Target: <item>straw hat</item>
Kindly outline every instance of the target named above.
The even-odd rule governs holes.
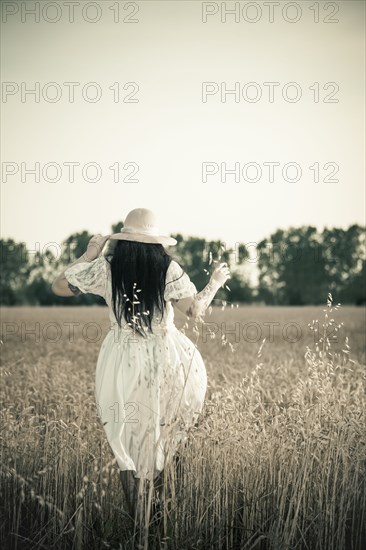
[[[166,246],[178,244],[177,243],[176,239],[165,235],[161,235],[157,225],[155,214],[151,210],[144,208],[136,208],[128,213],[125,219],[124,226],[119,233],[117,233],[110,235],[110,239],[124,240],[146,243],[159,243]]]

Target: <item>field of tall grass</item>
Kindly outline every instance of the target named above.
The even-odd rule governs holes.
[[[365,372],[365,309],[329,306],[300,308],[216,307],[207,315],[205,326],[185,327],[185,320],[176,312],[176,323],[197,345],[205,361],[209,382],[205,405],[201,418],[178,450],[179,463],[168,455],[165,471],[165,493],[159,522],[148,511],[135,526],[128,515],[116,464],[97,414],[94,399],[94,376],[98,352],[109,327],[107,308],[93,307],[2,308],[1,415],[1,547],[5,549],[113,549],[152,548],[197,549],[359,550],[366,547],[365,516],[366,487]]]

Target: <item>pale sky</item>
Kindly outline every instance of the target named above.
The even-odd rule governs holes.
[[[75,8],[75,21],[70,24],[67,2],[59,2],[59,21],[50,24],[41,14],[39,23],[29,13],[22,22],[21,7],[2,24],[2,81],[8,93],[1,102],[2,120],[2,237],[26,242],[29,247],[63,241],[70,233],[86,229],[93,233],[110,234],[111,224],[124,219],[128,211],[139,206],[155,210],[162,231],[223,240],[230,247],[236,242],[257,242],[279,227],[304,225],[348,227],[352,223],[365,224],[365,105],[365,2],[345,1],[330,3],[320,2],[319,23],[314,22],[313,2],[296,2],[301,12],[298,22],[287,22],[281,12],[286,2],[280,2],[271,24],[267,6],[259,1],[235,23],[234,15],[221,22],[221,2],[212,2],[205,8],[219,11],[202,22],[203,3],[196,1],[160,1],[120,2],[120,22],[113,22],[115,1],[102,0],[98,4],[100,20],[92,24],[81,17],[82,0]],[[206,162],[232,169],[237,162],[241,168],[255,162],[263,169],[260,181],[237,181],[229,174],[226,183],[220,180],[220,172],[203,181],[202,164]],[[202,100],[202,85],[206,81],[215,90],[240,88],[239,103],[230,95],[222,102],[219,91]],[[122,88],[127,83],[137,83],[136,103],[114,102],[110,87],[118,82],[122,97],[133,93],[133,86]],[[300,181],[284,181],[281,174],[284,164],[296,162],[303,172]],[[122,178],[132,171],[131,162],[139,166],[133,182],[115,182],[109,166],[120,164]],[[100,181],[88,182],[83,177],[82,166],[96,162],[101,168]],[[295,82],[302,95],[298,102],[285,101],[281,95],[289,82]],[[47,162],[60,165],[59,181],[46,181],[41,173]],[[96,90],[86,84],[96,81],[103,96],[96,103],[83,100],[81,88],[92,98]],[[21,166],[32,169],[37,161],[40,165],[40,183],[29,173],[22,182]],[[20,90],[34,88],[38,81],[41,92],[38,103],[30,94],[22,101]],[[273,181],[269,181],[267,162],[281,163]],[[67,82],[77,82],[74,104],[69,102]],[[257,102],[249,102],[256,89],[245,85],[255,82],[263,97]],[[268,98],[268,82],[278,82],[272,104]],[[47,101],[56,91],[49,84],[55,82],[61,95],[58,102]],[[79,163],[72,183],[66,163]],[[323,181],[338,165],[337,182]],[[49,7],[45,18],[57,18],[55,8]],[[136,23],[122,22],[133,10]],[[315,165],[319,163],[319,182],[314,181]],[[320,101],[314,102],[315,88],[319,87]],[[93,18],[97,12],[90,7],[86,17]],[[340,19],[338,23],[324,23],[325,18]],[[45,178],[53,178],[56,172],[50,168]],[[338,99],[336,103],[322,101],[327,97]],[[295,87],[288,88],[288,96],[293,97]],[[335,15],[329,4],[340,7]],[[256,23],[249,22],[256,14],[260,14]],[[285,16],[295,18],[294,8]],[[249,3],[239,2],[241,11]],[[26,1],[29,10],[36,2]],[[91,167],[87,177],[96,175]],[[226,2],[229,10],[235,2]]]

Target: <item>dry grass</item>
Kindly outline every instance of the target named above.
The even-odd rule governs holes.
[[[329,309],[315,308],[244,308],[216,310],[206,320],[217,335],[204,341],[202,327],[196,336],[190,327],[187,333],[194,341],[198,335],[198,346],[206,362],[210,384],[202,418],[179,451],[179,469],[169,457],[166,468],[166,497],[160,529],[145,522],[134,531],[127,515],[116,464],[96,414],[94,399],[94,372],[100,345],[109,327],[106,308],[3,308],[2,313],[2,373],[1,537],[2,548],[71,549],[117,548],[237,549],[360,549],[365,542],[365,371],[364,311],[356,308]],[[333,328],[337,341],[317,338],[307,324],[318,318],[321,335],[325,314],[328,336]],[[222,339],[221,322],[227,322],[224,330],[240,326],[240,339],[229,333]],[[100,337],[94,339],[93,321],[102,327]],[[296,323],[286,335],[282,333],[286,323]],[[76,322],[73,342],[67,327]],[[24,331],[32,328],[37,333],[26,335]]]

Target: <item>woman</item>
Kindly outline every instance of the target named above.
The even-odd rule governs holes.
[[[131,515],[136,516],[140,480],[145,479],[156,484],[161,499],[162,493],[162,476],[167,452],[173,453],[178,442],[185,439],[185,429],[194,424],[203,407],[207,384],[207,374],[203,360],[197,348],[175,325],[172,304],[194,321],[202,316],[218,290],[230,276],[228,267],[224,263],[215,269],[206,287],[199,293],[182,268],[166,251],[164,246],[175,245],[177,240],[160,234],[153,211],[139,207],[129,212],[121,232],[106,236],[96,235],[90,240],[86,252],[63,271],[52,284],[52,291],[59,296],[71,296],[89,292],[102,296],[109,307],[110,329],[102,344],[97,361],[95,395],[103,427],[119,468]],[[102,250],[108,239],[115,243],[114,254],[102,254]]]

